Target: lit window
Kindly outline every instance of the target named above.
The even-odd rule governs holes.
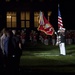
[[[16,13],[14,12],[7,12],[6,16],[8,17],[6,17],[7,27],[12,27],[10,28],[16,27]]]
[[[38,27],[39,24],[38,23],[39,12],[34,12],[34,27]]]
[[[16,27],[16,17],[12,17],[12,27]]]
[[[26,21],[26,28],[29,28],[30,26],[30,22],[28,21]]]
[[[25,21],[21,21],[21,27],[24,28],[25,26]]]
[[[48,21],[50,21],[50,17],[52,12],[50,11],[48,11]]]
[[[23,11],[21,14],[21,20],[25,20],[25,13]]]
[[[30,20],[30,13],[28,12],[26,12],[26,20]]]
[[[21,12],[21,27],[24,28],[24,27],[29,28],[30,26],[30,12]]]

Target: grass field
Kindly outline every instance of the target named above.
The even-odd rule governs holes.
[[[59,53],[59,47],[58,46],[54,46],[50,45],[47,46],[43,44],[39,43],[40,44],[35,45],[37,46],[27,45],[25,51],[24,49],[21,57],[20,64],[24,71],[24,67],[26,71],[26,69],[27,69],[31,71],[31,70],[35,71],[34,70],[40,71],[44,71],[47,72],[45,71],[50,72],[64,72],[75,73],[75,45],[66,45],[66,54],[68,55],[64,56],[60,56]]]

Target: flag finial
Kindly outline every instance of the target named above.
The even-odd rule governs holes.
[[[59,8],[59,3],[58,6]]]

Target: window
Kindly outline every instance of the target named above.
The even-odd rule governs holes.
[[[24,27],[29,28],[30,26],[30,12],[21,12],[21,27],[24,28]]]
[[[38,27],[39,24],[38,23],[39,12],[34,12],[34,27]]]
[[[7,12],[6,17],[7,27],[10,28],[8,27],[12,28],[16,27],[16,12]]]
[[[52,12],[50,11],[48,11],[48,21],[50,21],[50,17]]]

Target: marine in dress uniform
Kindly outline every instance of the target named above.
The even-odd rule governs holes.
[[[58,31],[58,33],[56,45],[59,45],[60,53],[60,55],[66,55],[65,42],[65,28],[60,28]]]

